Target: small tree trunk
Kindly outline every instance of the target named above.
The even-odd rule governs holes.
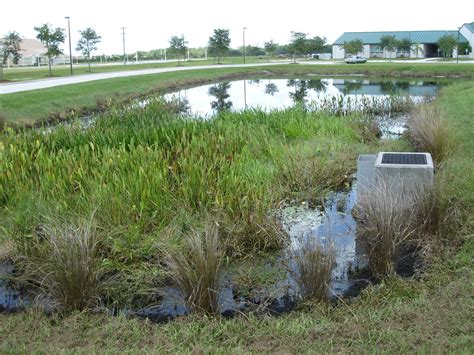
[[[4,63],[0,63],[0,80],[4,80],[3,64]]]
[[[51,61],[51,57],[48,57],[48,62],[49,72],[49,76],[52,76],[52,72]]]
[[[90,73],[91,71],[91,65],[90,60],[90,56],[88,53],[88,69]]]

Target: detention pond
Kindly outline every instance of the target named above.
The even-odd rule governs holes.
[[[346,190],[330,192],[321,206],[316,207],[305,204],[282,206],[274,212],[288,238],[288,245],[282,252],[258,266],[258,272],[265,274],[262,278],[266,281],[243,286],[239,281],[239,273],[230,271],[227,275],[219,295],[221,313],[229,316],[246,310],[260,310],[276,314],[293,309],[298,300],[298,291],[294,276],[295,263],[292,257],[307,241],[322,245],[332,244],[336,258],[336,265],[332,273],[330,294],[333,299],[356,296],[371,280],[369,275],[359,272],[365,268],[366,258],[363,248],[356,241],[356,225],[352,214],[357,192],[356,176]],[[354,112],[368,113],[380,118],[379,125],[383,137],[396,138],[403,132],[408,106],[436,97],[439,84],[435,82],[411,81],[380,81],[334,78],[323,79],[308,77],[304,79],[264,79],[224,82],[196,87],[165,95],[166,100],[179,103],[182,114],[203,119],[211,119],[221,111],[229,110],[260,109],[266,111],[290,107],[296,104],[303,105],[311,110],[326,110],[342,115]],[[151,305],[123,311],[128,314],[157,321],[163,321],[188,313],[183,296],[179,289],[170,286],[161,289],[158,301]],[[12,265],[0,263],[0,311],[16,311],[28,304],[28,299],[6,281],[14,271]],[[89,117],[82,121],[86,127],[94,124],[96,118]],[[404,265],[406,275],[412,274],[413,265]],[[143,99],[130,105],[145,106],[148,101]],[[406,258],[412,264],[413,258]]]

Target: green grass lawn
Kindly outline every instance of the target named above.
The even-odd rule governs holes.
[[[0,95],[0,115],[10,124],[17,125],[30,124],[56,117],[66,118],[72,111],[81,112],[97,108],[102,103],[108,99],[126,100],[132,96],[144,95],[152,92],[173,90],[178,88],[201,83],[239,77],[248,77],[272,74],[277,76],[289,74],[298,75],[306,75],[310,74],[326,76],[335,75],[363,75],[375,77],[422,77],[426,78],[455,77],[470,78],[474,76],[474,64],[420,64],[370,63],[362,65],[351,65],[341,64],[328,66],[324,65],[292,65],[292,64],[253,68],[220,68],[201,70],[194,70],[183,72],[155,74],[124,78],[109,79],[85,83],[4,95]]]
[[[5,352],[165,352],[367,352],[442,352],[471,353],[474,347],[474,277],[473,266],[474,244],[474,112],[474,81],[462,81],[442,88],[436,104],[445,111],[459,143],[456,153],[444,163],[450,174],[450,196],[464,206],[466,217],[463,228],[453,240],[464,241],[460,247],[444,248],[421,277],[414,279],[390,278],[379,284],[366,289],[360,297],[335,307],[309,304],[291,313],[277,317],[247,314],[230,319],[189,316],[161,325],[120,316],[115,317],[87,312],[48,316],[32,309],[16,314],[0,314],[0,351]],[[310,158],[315,146],[328,146],[328,155],[348,147],[354,156],[360,149],[381,149],[376,146],[363,146],[356,132],[342,121],[321,117],[316,119],[288,110],[291,119],[282,120],[275,116],[241,116],[233,114],[216,123],[209,123],[204,126],[174,123],[170,128],[148,128],[133,112],[124,118],[131,129],[121,128],[114,120],[106,121],[92,132],[76,132],[60,131],[48,137],[41,137],[39,133],[11,133],[4,140],[5,170],[17,172],[8,176],[9,184],[4,186],[2,204],[19,197],[10,187],[26,192],[40,188],[41,195],[59,203],[55,205],[59,212],[71,206],[77,209],[97,192],[116,198],[102,209],[121,212],[128,219],[125,227],[131,227],[129,242],[119,253],[126,255],[130,245],[138,241],[146,246],[147,241],[134,234],[137,217],[153,210],[134,204],[133,198],[163,188],[191,205],[195,201],[185,189],[185,173],[176,183],[147,185],[147,180],[160,181],[165,175],[153,174],[151,169],[161,164],[154,154],[169,151],[175,153],[168,156],[178,167],[196,173],[198,197],[216,206],[223,201],[217,192],[236,191],[236,185],[242,191],[264,193],[248,204],[274,196],[275,182],[272,178],[279,170],[264,160],[278,152],[286,136],[288,147],[285,153]],[[233,152],[236,147],[243,160],[235,156],[234,165],[219,162],[218,167],[229,170],[222,182],[214,177],[216,167],[211,162],[219,157],[218,152]],[[176,145],[147,144],[148,140],[159,134],[175,137]],[[210,150],[191,137],[204,135],[215,149]],[[198,155],[192,160],[185,160],[181,153],[192,147]],[[15,223],[31,217],[30,201],[24,207],[24,213]],[[31,157],[40,158],[51,162],[37,166],[28,162]],[[210,157],[211,166],[200,166],[203,162],[198,156]],[[77,188],[67,179],[78,179],[84,183]],[[389,73],[395,67],[381,66],[379,72]],[[108,195],[115,190],[125,189],[127,193]],[[231,124],[234,136],[224,129],[227,124]],[[42,180],[35,179],[35,171],[41,171]],[[296,66],[301,72],[313,70],[302,66]],[[148,258],[152,256],[135,251],[139,257]],[[430,68],[419,67],[426,76]],[[14,204],[7,208],[4,212],[14,211]],[[100,180],[109,175],[111,183]],[[224,186],[236,183],[230,191]],[[237,174],[242,174],[242,178],[231,180]],[[208,189],[211,182],[219,188]],[[232,207],[231,199],[223,206]],[[447,73],[457,73],[448,66]],[[211,190],[210,195],[200,193]],[[100,159],[105,155],[111,160]],[[137,164],[144,169],[133,168]]]
[[[119,63],[104,65],[97,65],[91,64],[91,71],[89,71],[87,65],[73,66],[73,75],[80,75],[94,73],[101,73],[121,71],[171,67],[177,67],[178,62],[148,63],[133,63],[126,65]],[[49,77],[48,66],[39,67],[4,68],[4,80],[15,82],[30,80],[44,79]],[[70,68],[68,65],[52,66],[52,77],[59,77],[70,76]],[[179,64],[181,66],[191,66],[214,65],[214,59],[201,60],[181,61]],[[222,64],[243,64],[243,57],[230,57],[222,60]],[[259,59],[256,57],[246,57],[246,63],[265,63],[267,59]]]

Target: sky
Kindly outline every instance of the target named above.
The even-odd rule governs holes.
[[[106,1],[77,0],[73,1],[57,0],[37,1],[25,0],[21,1],[3,1],[0,10],[0,36],[15,30],[24,38],[33,38],[37,35],[33,27],[46,23],[67,29],[67,21],[64,17],[70,15],[73,50],[80,36],[78,31],[91,26],[103,39],[96,54],[123,53],[121,27],[126,27],[126,51],[131,54],[138,50],[149,50],[169,47],[169,38],[174,35],[184,35],[189,47],[204,47],[215,28],[230,29],[231,47],[238,47],[242,45],[244,26],[246,45],[262,45],[271,39],[280,44],[288,43],[291,31],[305,32],[310,36],[325,36],[330,44],[344,32],[370,31],[421,30],[455,30],[464,23],[474,21],[474,0],[437,1],[433,0],[395,0],[391,1],[375,0],[329,0],[324,2],[316,0],[241,0],[233,1],[201,0],[197,1],[187,0],[164,1],[160,0]]]

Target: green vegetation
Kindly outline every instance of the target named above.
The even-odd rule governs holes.
[[[167,263],[173,278],[185,295],[185,302],[191,310],[198,313],[219,314],[219,292],[221,288],[223,269],[223,262],[225,254],[224,244],[221,240],[218,229],[215,225],[208,223],[205,227],[204,235],[194,231],[185,238],[186,247],[184,252],[178,251],[169,255]]]
[[[10,32],[5,35],[5,37],[0,39],[0,81],[4,81],[4,65],[7,64],[7,60],[11,59],[14,64],[18,64],[21,57],[20,49],[21,39],[19,32]]]
[[[46,48],[46,52],[45,54],[48,58],[49,77],[52,75],[52,59],[58,56],[62,53],[61,49],[58,47],[65,41],[65,36],[64,29],[58,27],[54,28],[49,24],[44,24],[33,29],[37,32],[37,39],[43,43]]]
[[[88,66],[88,71],[91,72],[91,54],[98,49],[97,44],[101,42],[101,36],[98,35],[94,29],[89,27],[84,30],[78,32],[82,35],[77,44],[76,50],[81,51],[83,55],[87,58]]]
[[[215,29],[213,35],[209,38],[208,45],[209,51],[209,55],[213,56],[217,58],[217,63],[221,63],[221,59],[227,55],[230,49],[230,44],[231,42],[229,34],[229,30],[223,29]]]
[[[356,39],[348,42],[344,42],[344,44],[340,46],[340,47],[344,49],[345,53],[354,55],[359,53],[363,51],[363,44],[362,40],[358,39]]]
[[[179,64],[176,62],[171,61],[169,62],[148,62],[130,63],[126,65],[122,63],[116,63],[112,62],[105,65],[92,65],[91,68],[92,72],[97,73],[103,73],[120,71],[137,70],[159,68],[170,68],[175,67]],[[48,68],[43,66],[41,67],[30,67],[4,68],[5,75],[4,79],[13,82],[30,80],[43,79],[48,77]],[[185,61],[181,63],[181,66],[213,65],[214,59],[199,59],[197,60]],[[70,76],[70,70],[69,66],[58,65],[54,67],[54,76],[57,77]],[[83,65],[74,65],[74,75],[90,74],[87,66]],[[228,57],[223,60],[222,64],[241,64],[241,58]],[[249,59],[248,63],[261,63],[264,61],[255,57],[249,56],[248,59]]]

